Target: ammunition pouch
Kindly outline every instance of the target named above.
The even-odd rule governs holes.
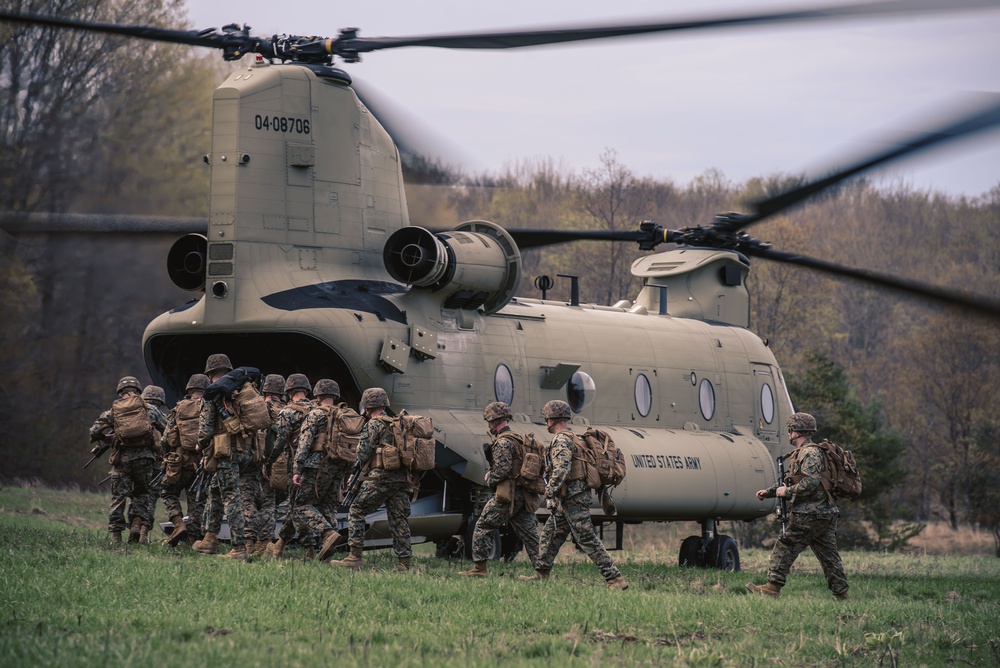
[[[172,486],[177,484],[181,479],[184,462],[184,456],[179,452],[171,452],[164,456],[163,460],[164,464],[164,473],[163,484]]]
[[[213,448],[215,459],[219,460],[224,459],[229,459],[232,457],[233,443],[233,436],[227,432],[222,434],[217,434],[213,436]]]
[[[496,488],[495,497],[497,502],[507,505],[512,504],[514,500],[515,489],[515,485],[514,481],[510,479],[506,479],[499,483]]]
[[[271,467],[269,479],[269,486],[274,490],[284,492],[288,491],[289,476],[288,475],[288,457],[287,452],[283,452],[274,462]]]

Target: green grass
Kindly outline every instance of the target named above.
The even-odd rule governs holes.
[[[614,554],[631,587],[627,592],[606,591],[595,567],[566,546],[550,582],[521,583],[512,576],[531,573],[523,555],[512,564],[492,564],[489,579],[469,581],[455,574],[469,564],[432,558],[430,546],[418,547],[412,574],[390,574],[394,561],[386,551],[365,555],[369,570],[355,574],[321,563],[287,560],[242,564],[157,545],[110,548],[104,528],[105,495],[4,487],[0,499],[0,666],[248,666],[375,665],[380,666],[609,665],[784,666],[997,665],[1000,659],[1000,561],[996,558],[847,553],[843,556],[852,586],[850,602],[834,602],[811,554],[800,557],[780,600],[746,595],[744,582],[762,581],[768,554],[757,549],[743,552],[743,574],[676,567],[676,549]]]

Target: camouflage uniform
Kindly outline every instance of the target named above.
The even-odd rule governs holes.
[[[287,492],[274,489],[270,484],[270,465],[266,461],[262,467],[265,474],[262,480],[262,488],[263,498],[259,508],[259,527],[256,534],[258,541],[263,540],[271,541],[274,537],[276,520],[277,505],[287,497]],[[284,406],[284,401],[277,400],[266,403],[270,414],[272,425],[276,422],[278,415]],[[270,435],[273,448],[274,431],[272,427],[257,436],[267,439]]]
[[[148,408],[156,411],[160,415],[157,422],[161,427],[161,433],[165,433],[164,429],[168,418],[168,413],[165,409],[165,397],[163,389],[157,386],[150,385],[143,388],[142,397]],[[155,518],[155,511],[158,500],[162,494],[163,478],[157,473],[154,477],[155,482],[151,482],[149,489],[149,500],[148,500],[150,523],[145,529],[150,529]],[[155,466],[158,470],[163,471],[163,451],[159,440],[154,449],[156,460]]]
[[[246,541],[244,512],[240,495],[240,471],[249,465],[254,454],[252,437],[245,437],[241,434],[229,435],[231,442],[231,455],[227,458],[217,458],[217,469],[211,481],[207,531],[216,535],[221,527],[223,509],[229,521],[232,544],[236,546],[244,545]],[[214,447],[213,440],[214,436],[227,433],[218,405],[221,399],[205,402],[201,412],[198,439],[203,448]]]
[[[335,406],[321,406],[312,410],[304,420],[298,438],[293,467],[293,475],[301,475],[301,486],[297,489],[293,521],[301,539],[307,545],[314,543],[317,537],[336,527],[336,514],[339,501],[339,491],[343,483],[350,465],[329,458],[325,451],[313,452],[312,448],[317,436],[328,429],[329,422],[340,408]]]
[[[163,482],[161,496],[167,517],[176,524],[176,518],[184,518],[180,500],[181,493],[185,494],[188,519],[185,523],[188,543],[203,538],[202,521],[206,503],[204,498],[198,499],[195,492],[188,490],[195,479],[201,453],[180,447],[175,450],[171,449],[168,434],[176,429],[177,422],[177,406],[170,413],[161,443],[165,456],[175,451],[181,455],[181,474],[177,480],[170,484]],[[182,401],[192,401],[191,395],[187,395]],[[194,401],[203,402],[200,398]]]
[[[515,486],[513,503],[500,503],[495,494],[497,485],[511,477],[515,446],[514,440],[504,435],[513,433],[509,427],[503,427],[491,445],[491,461],[485,483],[495,491],[485,505],[475,527],[472,546],[473,561],[478,562],[486,561],[493,552],[493,532],[509,523],[524,545],[529,559],[533,565],[538,562],[539,548],[538,526],[536,514],[525,509],[525,490],[520,486]]]
[[[839,516],[839,510],[834,501],[820,485],[824,466],[824,454],[809,438],[792,452],[790,469],[787,480],[796,482],[787,486],[785,494],[790,499],[789,508],[790,519],[784,537],[779,537],[769,558],[768,580],[779,588],[783,586],[794,561],[805,548],[811,548],[821,565],[830,590],[838,597],[847,596],[848,584],[836,541],[836,528]],[[766,491],[765,499],[775,497],[777,488],[786,482],[780,481]]]
[[[112,498],[109,510],[108,530],[117,534],[130,527],[142,525],[151,528],[153,520],[149,500],[150,482],[158,473],[154,443],[159,437],[155,432],[149,436],[148,445],[139,447],[122,447],[122,442],[117,435],[113,441],[109,461],[111,465],[111,490]],[[105,429],[115,430],[113,408],[100,413],[90,429],[90,436],[93,440]],[[166,426],[161,413],[147,405],[148,418],[154,429],[163,430]],[[140,387],[134,377],[125,377],[119,384],[121,390],[123,385],[134,388],[138,394]],[[128,525],[125,516],[126,503],[131,499],[128,509]]]
[[[386,423],[376,417],[369,420],[362,431],[358,448],[356,466],[370,467],[349,510],[349,531],[348,546],[359,551],[363,546],[366,529],[365,516],[377,510],[384,502],[393,543],[393,550],[397,558],[409,560],[412,556],[408,519],[411,511],[410,500],[412,489],[408,471],[404,468],[389,471],[381,468],[381,455],[376,453],[380,448],[387,428]]]
[[[307,397],[288,403],[279,413],[271,428],[275,431],[274,449],[268,464],[270,468],[283,452],[287,455],[290,469],[294,458],[293,450],[296,445],[300,430],[305,419],[316,405]],[[289,471],[288,503],[289,511],[285,518],[279,531],[279,537],[286,542],[290,541],[295,534],[294,515],[293,509],[295,505],[298,491],[291,483],[291,471]]]
[[[542,530],[536,571],[549,572],[560,549],[571,532],[577,544],[597,566],[605,580],[610,581],[621,576],[607,551],[596,534],[589,509],[592,501],[592,496],[585,480],[568,480],[572,461],[578,453],[571,429],[557,431],[549,448],[550,465],[547,472],[546,499],[558,501],[556,507],[550,509],[551,514]],[[563,490],[566,494],[560,499]]]

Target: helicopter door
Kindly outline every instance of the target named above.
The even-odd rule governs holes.
[[[781,422],[779,418],[778,403],[778,384],[775,372],[770,365],[754,364],[753,369],[754,383],[756,395],[755,404],[755,435],[762,441],[766,443],[777,443],[779,439]]]

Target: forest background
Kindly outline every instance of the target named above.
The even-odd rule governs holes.
[[[817,414],[822,434],[856,451],[865,476],[866,492],[842,531],[842,543],[862,547],[896,550],[930,521],[940,520],[955,529],[965,525],[991,531],[1000,557],[1000,333],[994,320],[788,266],[756,260],[750,275],[753,330],[766,340],[782,366],[796,407]],[[234,66],[200,50],[126,40],[108,36],[0,23],[0,212],[157,215],[208,218],[208,171],[201,158],[209,151],[212,91]],[[151,318],[192,298],[169,282],[164,264],[173,236],[13,232],[0,231],[0,477],[94,487],[104,471],[79,468],[87,456],[86,428],[110,402],[117,379],[130,374],[147,383],[140,347],[142,332]],[[689,183],[635,175],[609,148],[590,170],[575,173],[544,157],[484,174],[467,174],[441,163],[409,162],[407,194],[411,223],[441,229],[469,219],[485,219],[509,227],[629,230],[647,218],[669,228],[711,223],[712,217],[801,182],[803,177],[776,173],[736,184],[712,169]],[[963,197],[860,179],[828,192],[804,206],[753,228],[755,236],[785,250],[996,297],[1000,294],[1000,183],[978,197]],[[634,298],[640,286],[628,269],[640,252],[631,245],[583,242],[526,252],[520,295],[538,296],[531,283],[537,275],[579,274],[581,301],[603,304]],[[4,8],[111,22],[179,27],[186,24],[181,3],[173,0],[3,0]],[[750,524],[736,532],[744,545],[756,544],[769,530]],[[569,300],[569,285],[559,281],[547,297]]]

